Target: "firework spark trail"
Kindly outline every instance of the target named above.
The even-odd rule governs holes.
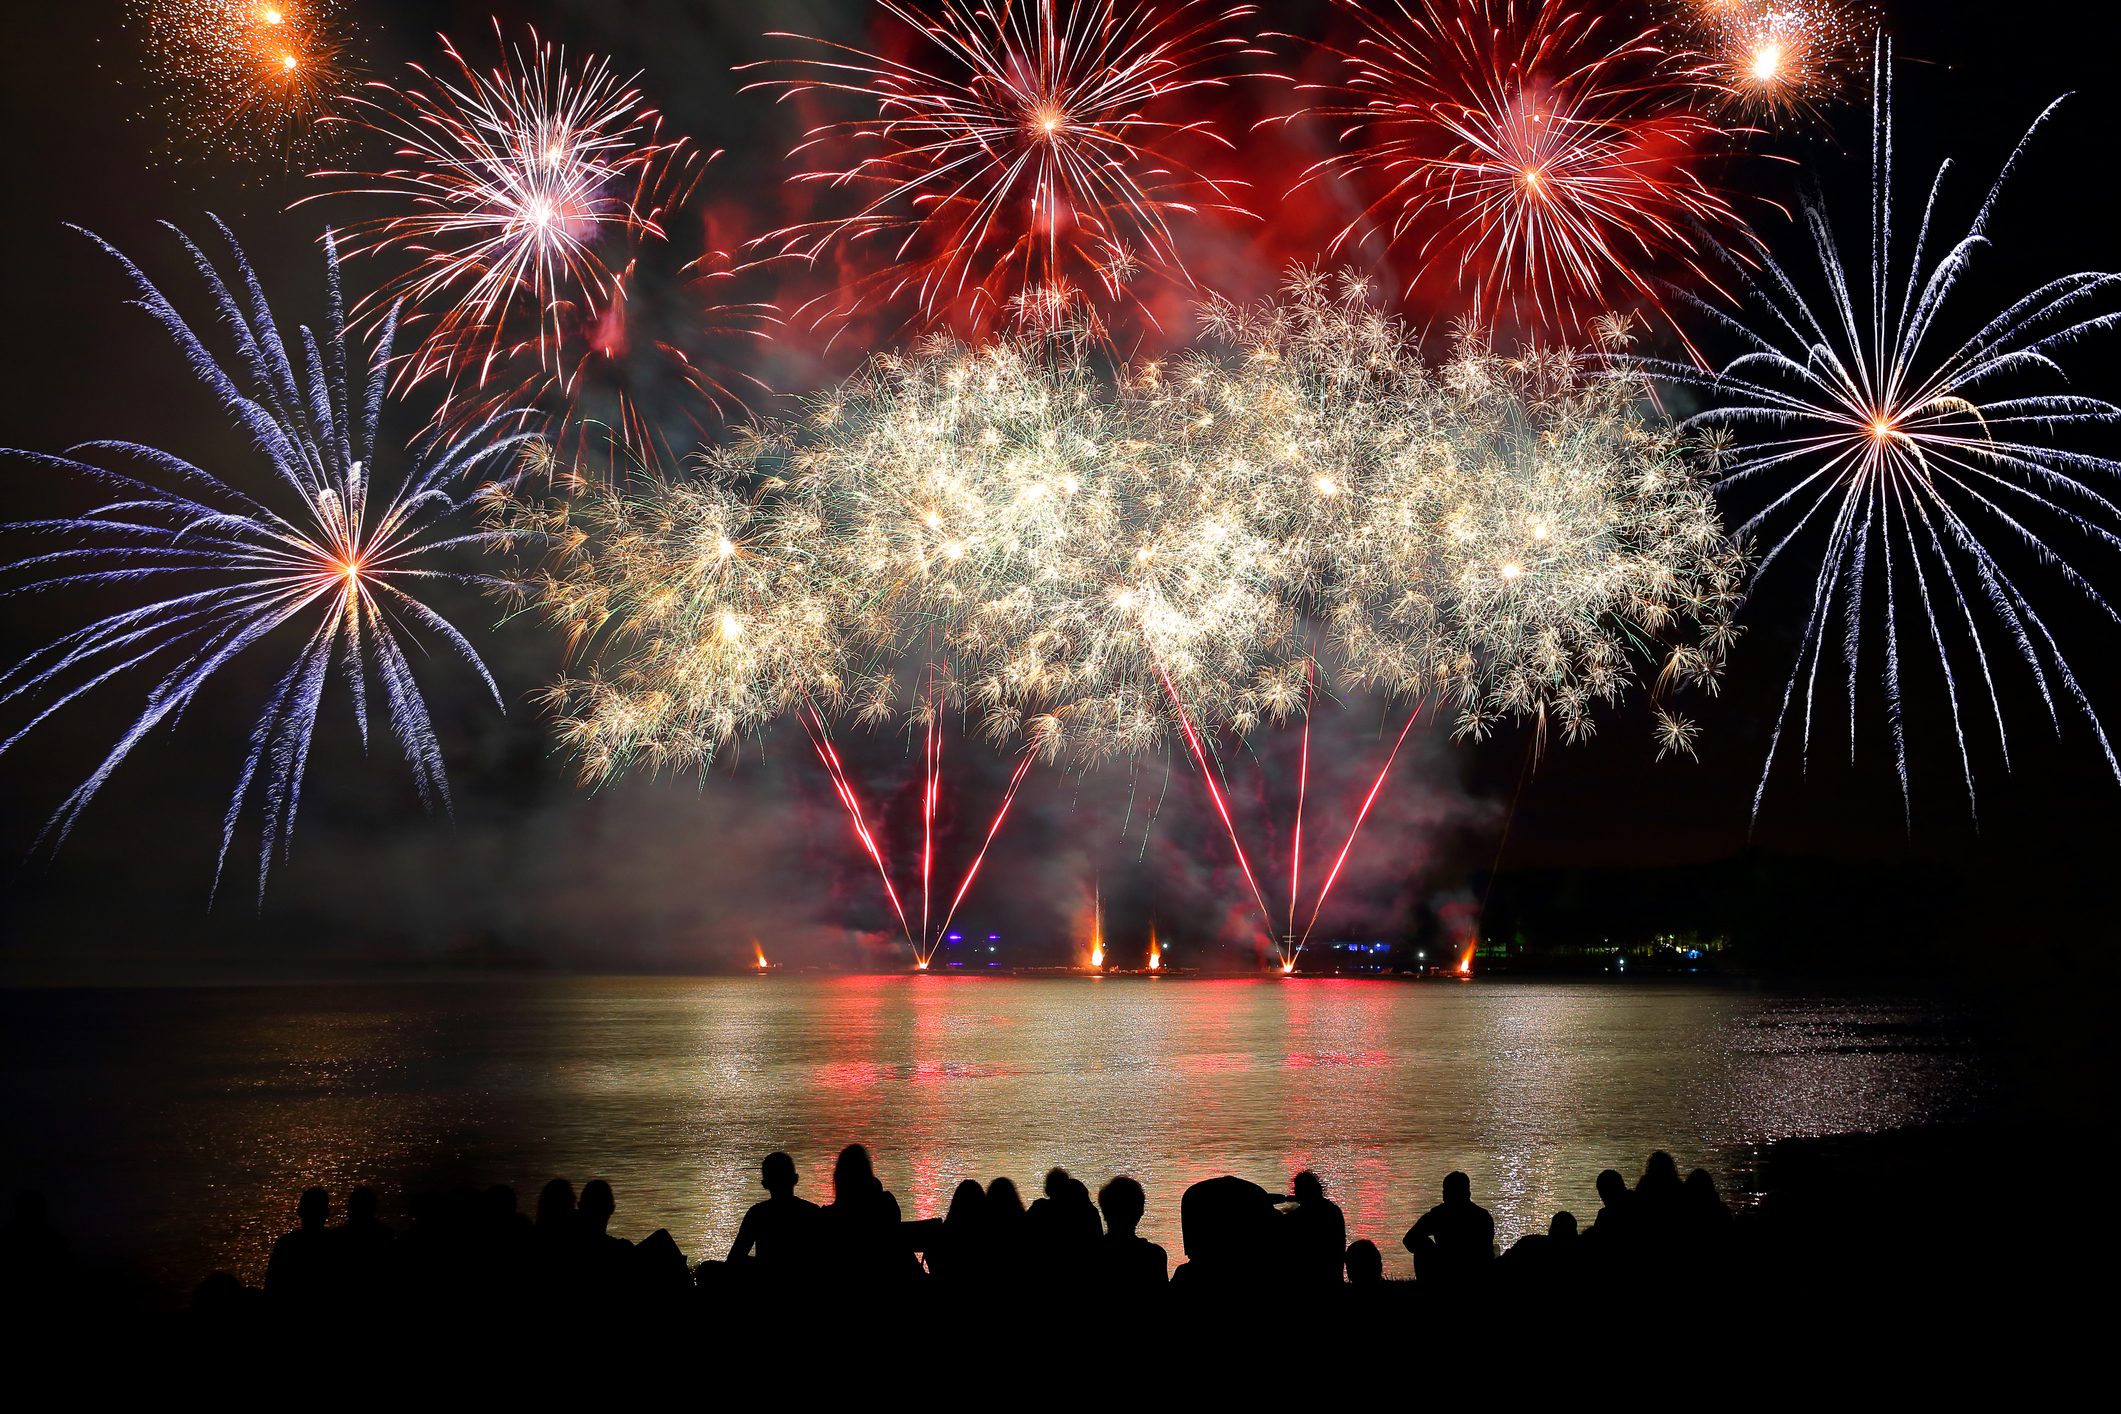
[[[798,69],[793,77],[763,79],[750,86],[856,100],[864,112],[813,127],[792,155],[837,154],[845,165],[802,172],[793,180],[870,193],[854,213],[805,222],[768,234],[760,246],[814,264],[832,251],[872,243],[885,247],[885,264],[806,306],[822,324],[912,298],[920,324],[940,325],[956,314],[975,329],[1087,306],[1097,320],[1131,303],[1129,283],[1143,270],[1190,289],[1171,222],[1206,210],[1242,214],[1232,195],[1242,183],[1207,177],[1180,154],[1185,145],[1235,151],[1210,118],[1179,106],[1188,98],[1228,83],[1220,62],[1247,43],[1228,29],[1256,8],[1194,0],[935,0],[926,6],[883,0],[879,7],[921,51],[908,59],[781,33],[822,53],[765,64]]]
[[[1681,426],[1722,440],[1716,490],[1726,500],[1761,497],[1736,533],[1771,538],[1758,566],[1762,574],[1817,525],[1825,528],[1807,616],[1752,805],[1757,817],[1794,708],[1801,719],[1801,762],[1809,762],[1817,685],[1837,618],[1852,758],[1858,733],[1858,692],[1867,627],[1884,634],[1878,675],[1904,811],[1913,822],[1898,588],[1913,582],[1912,616],[1935,651],[1971,813],[1979,808],[1961,684],[1970,649],[2006,767],[2010,740],[1987,636],[2001,635],[2026,670],[2059,734],[2062,694],[2074,702],[2118,780],[2121,767],[2104,727],[2030,595],[1982,537],[1991,528],[2113,621],[2119,613],[2043,531],[2050,525],[2109,549],[2121,549],[2121,506],[2091,481],[2121,473],[2121,462],[2047,441],[2055,432],[2121,423],[2121,406],[2077,393],[2041,391],[2037,379],[2061,376],[2056,354],[2091,334],[2121,327],[2121,313],[2099,307],[2121,290],[2121,274],[2086,270],[2048,281],[1984,320],[1958,344],[1933,341],[1938,321],[1981,249],[2003,189],[2055,105],[2036,118],[1996,177],[1966,233],[1934,254],[1946,163],[1923,204],[1903,277],[1896,259],[1889,46],[1880,46],[1874,102],[1868,271],[1846,263],[1821,200],[1804,207],[1824,299],[1811,298],[1784,263],[1764,257],[1745,291],[1766,317],[1758,328],[1706,301],[1693,301],[1708,321],[1746,350],[1716,370],[1646,359],[1627,369],[1704,391],[1712,403]],[[1960,606],[1957,618],[1936,613],[1939,599]]]
[[[1313,931],[1334,884],[1337,880],[1361,829],[1384,784],[1399,751],[1421,713],[1424,703],[1417,702],[1365,795],[1342,847],[1324,881],[1305,930],[1289,959],[1292,964]]]
[[[13,453],[108,490],[118,498],[83,514],[11,524],[11,533],[64,537],[68,547],[9,560],[0,572],[27,576],[3,591],[10,595],[72,587],[120,589],[171,582],[185,587],[63,634],[0,673],[0,705],[47,692],[54,697],[0,745],[2,753],[63,707],[134,668],[158,673],[136,720],[48,821],[40,841],[62,844],[93,797],[154,727],[180,717],[222,668],[278,630],[314,613],[315,620],[258,717],[223,821],[215,872],[216,890],[245,807],[255,798],[263,815],[258,861],[260,898],[274,858],[288,853],[321,702],[335,667],[345,680],[364,745],[369,733],[368,679],[379,678],[390,723],[424,804],[450,806],[439,742],[403,646],[417,627],[442,640],[471,666],[501,707],[500,691],[468,639],[411,591],[439,583],[490,586],[490,577],[452,570],[436,558],[451,551],[498,547],[535,532],[478,527],[470,513],[506,498],[515,476],[462,489],[459,484],[525,441],[498,417],[455,439],[431,439],[415,449],[388,495],[377,465],[390,454],[379,438],[395,319],[386,314],[365,375],[345,329],[336,250],[326,238],[326,319],[319,328],[282,333],[247,256],[217,219],[228,268],[176,231],[235,353],[224,361],[138,266],[97,237],[89,237],[120,263],[145,308],[270,469],[257,492],[163,450],[125,441],[90,442],[59,456]]]
[[[1245,852],[1223,794],[1217,784],[1191,717],[1168,676],[1160,667],[1158,672],[1170,699],[1183,733],[1218,816],[1224,825],[1242,872],[1259,907],[1267,936],[1272,941],[1272,916]]]
[[[1301,875],[1302,836],[1305,798],[1308,783],[1312,716],[1312,673],[1307,666],[1305,701],[1299,759],[1298,788],[1292,835],[1290,874],[1290,897],[1288,934],[1293,936],[1299,884]]]
[[[529,45],[508,42],[497,19],[494,38],[502,59],[490,71],[479,71],[445,35],[449,71],[412,66],[416,79],[403,87],[374,82],[357,101],[361,123],[394,144],[397,165],[376,171],[327,170],[315,174],[333,189],[306,200],[351,196],[386,202],[391,213],[352,224],[349,250],[367,257],[405,256],[410,267],[384,282],[360,308],[367,315],[402,302],[421,343],[398,372],[402,385],[438,378],[450,392],[483,389],[500,367],[526,357],[546,380],[559,378],[575,322],[590,329],[616,299],[627,255],[642,241],[665,239],[664,214],[686,200],[706,158],[683,137],[664,137],[661,116],[603,57],[570,62],[567,51],[529,32]]]
[[[928,724],[926,735],[926,766],[923,783],[921,876],[922,894],[922,935],[924,947],[929,945],[930,898],[932,886],[934,853],[934,823],[940,792],[941,764],[941,738],[933,701],[931,681]]]
[[[914,934],[891,878],[883,853],[867,823],[857,795],[832,743],[823,719],[813,706],[807,705],[796,714],[802,722],[865,851],[876,865],[887,897],[910,944],[914,943]],[[921,945],[915,944],[917,956]],[[808,718],[801,714],[808,710]]]
[[[1635,29],[1571,0],[1404,0],[1388,8],[1336,0],[1360,30],[1358,42],[1338,53],[1344,71],[1335,83],[1303,86],[1319,98],[1289,122],[1308,117],[1338,127],[1336,149],[1307,169],[1297,185],[1330,180],[1348,183],[1367,196],[1367,207],[1335,235],[1326,252],[1335,258],[1375,236],[1384,254],[1408,253],[1414,269],[1406,293],[1429,267],[1454,268],[1487,319],[1505,313],[1531,327],[1575,334],[1625,299],[1662,310],[1657,268],[1677,265],[1707,283],[1695,233],[1738,226],[1731,202],[1704,177],[1703,159],[1727,134],[1691,102],[1704,76],[1662,45],[1656,25]]]

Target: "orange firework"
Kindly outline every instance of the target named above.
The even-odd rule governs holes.
[[[900,30],[891,43],[915,51],[905,60],[813,39],[817,55],[785,62],[796,73],[753,86],[858,105],[854,116],[813,125],[792,156],[814,155],[827,163],[792,179],[856,193],[853,211],[785,226],[760,242],[773,254],[853,268],[838,290],[805,306],[820,324],[908,301],[914,323],[977,330],[1016,320],[1103,319],[1114,310],[1143,308],[1132,282],[1145,273],[1190,289],[1171,223],[1204,210],[1235,212],[1235,183],[1205,176],[1186,154],[1232,149],[1211,118],[1185,100],[1228,82],[1220,63],[1246,45],[1227,28],[1255,8],[1196,0],[932,0],[928,7],[882,0],[879,7]]]
[[[1752,119],[1784,121],[1816,113],[1821,105],[1839,97],[1860,72],[1864,41],[1877,26],[1871,7],[1858,0],[1672,0],[1676,26],[1699,47],[1707,62],[1707,79],[1731,106]]]
[[[1507,316],[1530,328],[1580,334],[1591,318],[1628,303],[1659,307],[1657,271],[1677,265],[1702,276],[1696,231],[1731,225],[1734,211],[1703,174],[1703,158],[1725,132],[1695,106],[1703,75],[1663,49],[1656,28],[1636,28],[1561,0],[1404,0],[1387,10],[1339,0],[1359,33],[1339,54],[1342,70],[1306,112],[1336,127],[1339,149],[1307,170],[1302,183],[1345,182],[1365,205],[1328,246],[1331,255],[1375,240],[1382,254],[1405,263],[1408,294],[1430,272],[1452,271],[1485,319]]]
[[[336,0],[127,0],[129,18],[143,33],[158,86],[159,118],[167,124],[171,153],[180,156],[205,148],[245,160],[297,162],[310,158],[337,130],[329,120],[341,110],[352,88],[351,27]]]

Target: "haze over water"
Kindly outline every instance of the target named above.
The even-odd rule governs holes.
[[[89,1257],[144,1259],[149,1277],[178,1293],[218,1266],[255,1281],[303,1186],[374,1187],[401,1228],[403,1191],[431,1184],[511,1182],[526,1213],[548,1177],[609,1178],[619,1199],[613,1230],[632,1239],[667,1225],[691,1261],[722,1254],[756,1188],[758,1158],[777,1147],[795,1155],[810,1198],[828,1202],[831,1155],[845,1142],[867,1142],[908,1217],[938,1215],[958,1179],[1008,1174],[1032,1197],[1045,1168],[1059,1162],[1094,1187],[1118,1171],[1137,1175],[1150,1194],[1144,1231],[1180,1259],[1178,1195],[1193,1180],[1230,1171],[1280,1191],[1297,1168],[1315,1168],[1347,1211],[1351,1236],[1372,1237],[1400,1272],[1399,1238],[1451,1168],[1464,1168],[1506,1243],[1566,1206],[1588,1222],[1599,1168],[1636,1175],[1651,1148],[1712,1169],[1729,1191],[1758,1144],[1777,1137],[1881,1129],[1963,1113],[1984,1088],[1975,1056],[1954,1023],[1923,1002],[1648,984],[1482,982],[1469,985],[1270,979],[771,976],[0,992],[0,1077],[10,1148],[0,1180],[49,1190],[57,1218]]]

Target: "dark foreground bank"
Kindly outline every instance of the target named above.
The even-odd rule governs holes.
[[[290,1203],[290,1229],[276,1242],[261,1286],[218,1272],[200,1281],[183,1320],[237,1330],[382,1314],[414,1328],[482,1320],[699,1320],[764,1339],[798,1339],[801,1313],[837,1312],[869,1329],[862,1312],[931,1311],[972,1332],[1014,1310],[1076,1312],[1098,1332],[1154,1331],[1156,1322],[1259,1317],[1323,1333],[1377,1321],[1442,1332],[1453,1324],[1788,1320],[1862,1306],[1875,1327],[1957,1319],[2031,1269],[2040,1235],[2010,1221],[1967,1226],[1968,1178],[1993,1170],[2005,1139],[1985,1126],[1946,1126],[1771,1145],[1749,1185],[1767,1196],[1734,1212],[1705,1170],[1684,1174],[1660,1152],[1637,1175],[1599,1174],[1596,1212],[1556,1214],[1543,1232],[1500,1235],[1462,1174],[1447,1175],[1425,1203],[1410,1202],[1406,1232],[1351,1239],[1327,1177],[1299,1172],[1284,1193],[1230,1175],[1198,1183],[1177,1195],[1150,1195],[1124,1174],[1091,1186],[1055,1168],[1027,1204],[1010,1179],[960,1183],[942,1217],[908,1221],[859,1144],[845,1149],[815,1204],[786,1154],[761,1163],[761,1193],[729,1251],[684,1253],[665,1229],[632,1243],[607,1231],[619,1198],[605,1182],[549,1181],[526,1212],[509,1186],[411,1194],[402,1232],[378,1221],[376,1194],[308,1191]],[[11,1323],[141,1314],[136,1289],[79,1265],[39,1194],[21,1194],[0,1250]],[[1135,1234],[1147,1204],[1177,1199],[1183,1250],[1170,1253]]]

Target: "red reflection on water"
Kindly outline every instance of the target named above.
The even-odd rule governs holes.
[[[1379,1145],[1392,1143],[1391,1136],[1377,1135],[1369,1085],[1352,1088],[1335,1077],[1334,1071],[1383,1069],[1395,1063],[1386,1025],[1392,992],[1373,981],[1343,978],[1301,978],[1276,988],[1283,1022],[1282,1128],[1292,1136],[1342,1135],[1345,1142],[1324,1153],[1301,1142],[1284,1152],[1289,1175],[1309,1167],[1325,1181],[1329,1197],[1343,1208],[1350,1241],[1365,1237],[1377,1243],[1389,1266],[1400,1245],[1394,1220],[1406,1205],[1393,1186],[1408,1176],[1392,1174]]]

